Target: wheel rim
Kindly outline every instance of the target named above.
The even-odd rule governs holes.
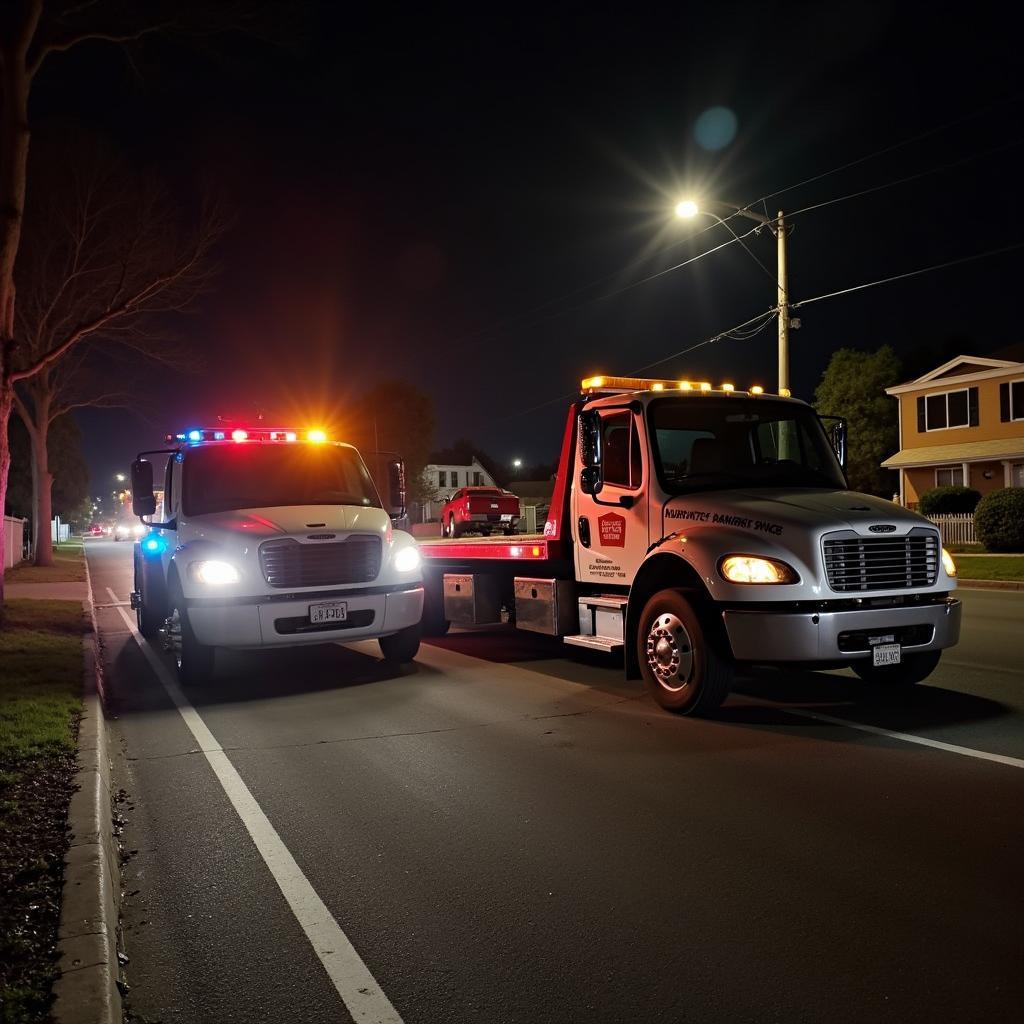
[[[654,677],[663,688],[675,694],[690,684],[694,661],[692,642],[683,622],[674,613],[663,613],[655,618],[650,627],[646,643],[646,657],[648,665]]]

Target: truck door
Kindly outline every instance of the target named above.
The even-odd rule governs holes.
[[[604,485],[597,496],[583,493],[578,486],[581,467],[578,451],[575,463],[573,531],[577,580],[584,582],[625,586],[630,584],[646,554],[649,543],[647,488],[648,473],[642,416],[630,409],[615,408],[600,412],[603,455],[602,466]]]

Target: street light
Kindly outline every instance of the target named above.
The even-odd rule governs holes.
[[[776,218],[771,219],[751,210],[726,203],[713,201],[703,205],[716,207],[729,211],[730,215],[740,215],[770,229],[777,241],[777,304],[778,326],[778,386],[780,392],[789,388],[789,331],[790,327],[788,289],[788,277],[786,247],[786,229],[783,211],[779,211]],[[726,221],[709,209],[703,208],[693,199],[679,201],[675,207],[675,215],[681,219],[691,219],[701,214],[709,216],[728,229],[735,239],[742,242]]]
[[[514,475],[517,479],[518,473],[523,463],[521,458],[516,458],[512,461],[512,465],[515,472]]]
[[[121,473],[117,473],[115,476],[116,480],[123,483],[126,479],[125,474]]]

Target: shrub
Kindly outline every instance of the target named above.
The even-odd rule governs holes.
[[[975,527],[978,538],[988,551],[1024,552],[1024,488],[1015,487],[997,490],[989,494],[979,503],[975,512]]]
[[[926,491],[920,496],[918,510],[923,515],[957,514],[974,512],[982,496],[979,491],[963,486],[939,486]]]

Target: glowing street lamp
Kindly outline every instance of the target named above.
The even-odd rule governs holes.
[[[121,483],[125,482],[126,478],[125,474],[121,473],[117,473],[115,476],[116,481]]]
[[[730,231],[734,238],[739,239],[727,222],[706,206],[712,206],[728,211],[729,215],[740,215],[770,229],[777,241],[777,304],[778,326],[778,384],[780,392],[789,388],[789,331],[791,324],[789,314],[787,258],[786,251],[786,229],[783,211],[779,211],[776,218],[771,219],[752,210],[716,201],[700,204],[692,199],[683,199],[676,204],[674,210],[677,218],[687,220],[702,214],[711,217]]]

